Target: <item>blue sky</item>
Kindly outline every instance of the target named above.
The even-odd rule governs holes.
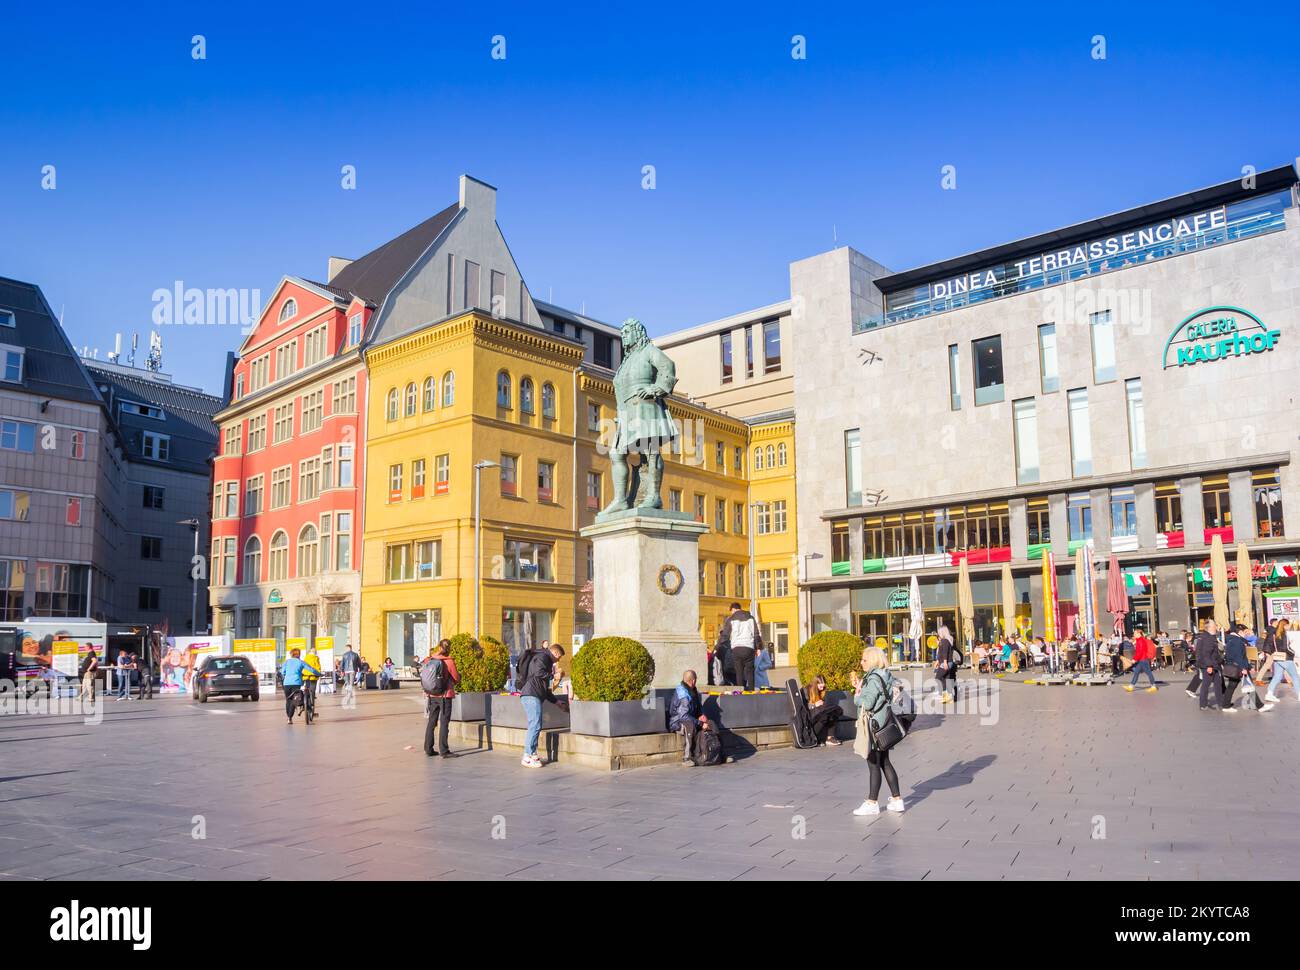
[[[788,2],[723,6],[487,4],[138,5],[132,13],[72,8],[57,16],[31,5],[5,13],[0,123],[8,136],[0,160],[0,274],[39,283],[76,344],[111,348],[113,332],[138,330],[146,347],[153,292],[160,287],[260,288],[265,299],[283,274],[323,278],[328,255],[358,256],[454,201],[460,172],[497,185],[499,221],[534,294],[613,322],[637,314],[655,335],[786,297],[789,261],[845,243],[898,270],[1237,177],[1243,165],[1275,167],[1300,155],[1299,64],[1284,5],[1252,4],[1248,16],[1226,16],[1222,5],[1065,4],[826,6]],[[165,368],[181,382],[219,391],[224,354],[240,342],[235,328],[174,326],[164,329]],[[356,165],[357,190],[340,188],[340,167]],[[939,188],[944,165],[957,167],[957,191]],[[807,37],[807,60],[790,57],[794,34]],[[657,188],[642,190],[641,167],[655,165]],[[194,34],[206,37],[207,59],[190,57]],[[57,189],[40,188],[45,165],[56,166]],[[490,58],[495,34],[506,37],[505,61]],[[1105,36],[1106,60],[1090,56],[1097,34]]]

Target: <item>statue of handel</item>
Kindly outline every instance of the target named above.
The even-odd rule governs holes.
[[[676,384],[675,364],[651,342],[643,325],[636,318],[628,318],[622,325],[623,358],[613,380],[617,409],[616,433],[610,451],[614,497],[602,514],[632,509],[639,490],[641,474],[648,472],[647,487],[637,508],[660,509],[664,506],[660,494],[664,465],[661,449],[677,440],[679,432],[664,402]],[[640,469],[629,471],[628,453],[641,455]]]

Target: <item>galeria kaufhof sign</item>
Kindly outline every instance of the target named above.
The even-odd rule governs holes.
[[[1271,351],[1276,347],[1280,337],[1280,331],[1270,329],[1253,313],[1238,307],[1220,305],[1201,309],[1187,317],[1175,327],[1165,345],[1162,362],[1165,369]]]
[[[1131,231],[1089,241],[1073,246],[977,271],[947,280],[930,284],[930,300],[942,300],[999,286],[1015,288],[1020,281],[1094,260],[1125,256],[1148,248],[1226,228],[1226,209],[1220,208],[1176,218]]]

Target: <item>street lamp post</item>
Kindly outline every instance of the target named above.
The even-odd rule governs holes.
[[[755,536],[757,528],[757,516],[759,509],[768,506],[767,502],[750,502],[749,557],[750,612],[757,622],[758,613],[756,579],[755,542]]]
[[[807,600],[805,620],[806,637],[811,637],[812,631],[811,590],[808,586],[809,574],[809,561],[823,558],[822,554],[815,552],[802,555],[804,578],[804,585],[807,592],[806,600]]]
[[[192,590],[192,602],[190,635],[198,635],[196,626],[197,618],[198,575],[194,567],[194,559],[198,558],[199,532],[200,523],[197,518],[185,519],[177,523],[190,526],[194,539],[194,558],[191,562]]]
[[[480,507],[481,485],[481,472],[487,468],[499,467],[499,463],[488,460],[482,460],[474,464],[475,478],[475,499],[474,503],[475,531],[474,599],[474,635],[476,643],[480,635],[481,530],[481,514]]]

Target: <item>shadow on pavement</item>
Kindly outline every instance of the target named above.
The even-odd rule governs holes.
[[[938,791],[943,791],[971,784],[978,772],[992,765],[997,756],[992,754],[987,754],[969,761],[958,761],[939,775],[915,785],[908,797],[909,807],[922,801],[931,794]]]

